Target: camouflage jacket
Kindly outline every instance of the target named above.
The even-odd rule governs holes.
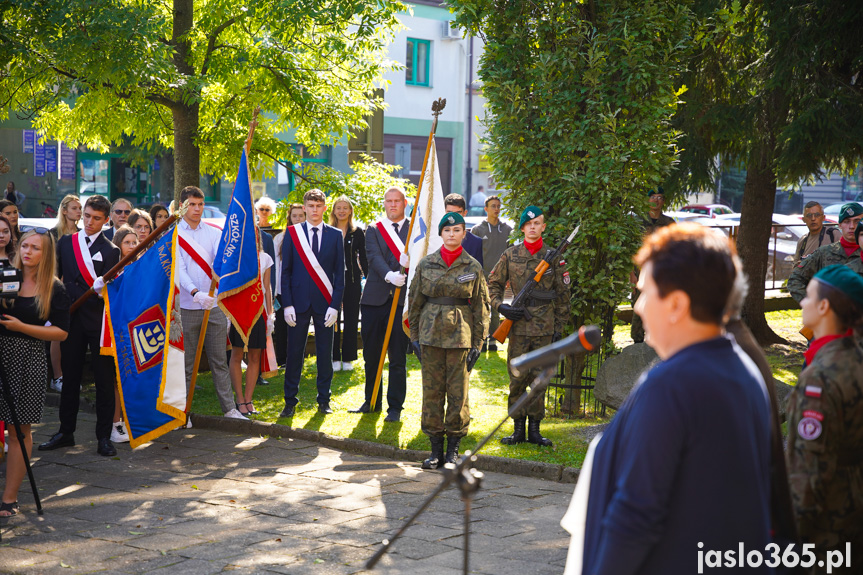
[[[663,213],[662,212],[655,222],[649,216],[645,217],[642,217],[642,226],[644,230],[645,236],[647,236],[653,233],[658,229],[675,223],[675,220],[669,216]]]
[[[418,265],[408,291],[410,339],[424,345],[446,348],[480,348],[487,332],[489,321],[488,292],[482,266],[464,250],[448,268],[438,250],[422,259]],[[467,304],[456,305],[430,302],[429,298],[447,297],[468,300]]]
[[[827,343],[820,349],[812,362],[800,375],[798,383],[789,396],[787,405],[788,423],[788,445],[786,453],[791,494],[801,536],[805,542],[813,542],[820,548],[829,547],[841,541],[854,541],[863,529],[863,487],[860,480],[863,466],[863,349],[854,337],[843,337]]]
[[[561,333],[569,318],[570,309],[569,300],[570,295],[569,286],[570,280],[563,258],[558,258],[545,273],[534,291],[534,295],[526,307],[532,316],[531,320],[523,319],[515,322],[510,333],[516,335],[537,336],[552,335],[556,332]],[[497,310],[503,301],[506,284],[510,283],[513,293],[517,295],[526,282],[535,274],[535,270],[548,251],[553,251],[552,247],[545,246],[532,256],[523,243],[510,247],[504,252],[489,276],[489,291],[492,309]],[[539,296],[550,296],[544,300]]]
[[[863,259],[860,257],[856,257],[851,259],[846,265],[859,275],[863,276]]]
[[[846,265],[853,259],[860,259],[860,249],[855,250],[850,256],[846,255],[844,247],[838,242],[818,249],[797,264],[787,282],[787,287],[790,294],[799,304],[805,296],[807,285],[814,275],[821,269],[834,264]]]

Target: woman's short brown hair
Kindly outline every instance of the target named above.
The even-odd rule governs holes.
[[[673,291],[680,290],[687,294],[690,300],[691,315],[696,321],[721,325],[724,320],[725,311],[735,284],[737,272],[734,262],[736,250],[730,240],[711,229],[694,224],[675,224],[662,228],[647,238],[633,260],[639,267],[652,262],[652,279],[656,282],[660,296],[664,298]]]

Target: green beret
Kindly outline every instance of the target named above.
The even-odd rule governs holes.
[[[839,213],[839,223],[841,224],[845,219],[858,216],[863,214],[863,206],[856,202],[850,202],[842,206]]]
[[[823,268],[816,273],[813,278],[833,287],[847,296],[860,307],[863,308],[863,278],[848,266],[836,264]]]
[[[534,205],[529,205],[523,212],[520,219],[519,228],[520,229],[528,222],[544,214],[543,213],[542,210],[538,207]]]
[[[449,212],[444,215],[440,222],[438,228],[440,236],[444,227],[457,225],[460,224],[465,225],[465,221],[463,217],[460,213],[456,212]]]
[[[664,191],[662,187],[660,186],[659,186],[655,189],[650,189],[648,193],[648,197],[652,197],[652,196],[657,194],[662,195],[664,195]]]

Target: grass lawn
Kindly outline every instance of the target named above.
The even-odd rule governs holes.
[[[364,374],[362,358],[354,364],[354,371],[334,373],[331,405],[335,413],[328,416],[318,415],[315,400],[315,358],[306,358],[296,414],[292,419],[277,419],[283,405],[283,373],[270,379],[271,385],[256,387],[254,407],[260,412],[256,419],[324,432],[332,435],[376,442],[403,448],[425,450],[429,448],[428,439],[420,430],[421,396],[421,377],[420,366],[415,357],[408,355],[408,393],[400,423],[383,423],[385,413],[351,414],[346,411],[363,403]],[[483,450],[484,454],[525,459],[580,467],[587,445],[585,428],[610,421],[610,410],[608,417],[568,418],[547,417],[543,422],[542,433],[554,442],[554,447],[550,449],[527,444],[511,447],[502,446],[497,439],[511,433],[511,422],[507,423]],[[473,418],[469,434],[462,442],[462,451],[473,448],[505,415],[508,384],[505,362],[506,345],[499,352],[483,354],[471,375],[470,405]],[[775,331],[790,343],[773,345],[765,350],[777,378],[793,386],[800,371],[805,341],[797,332],[800,327],[800,310],[767,313],[768,321]],[[209,373],[201,373],[197,381],[203,387],[194,394],[193,412],[214,415],[221,413]],[[630,344],[629,324],[615,327],[615,343],[620,347]]]

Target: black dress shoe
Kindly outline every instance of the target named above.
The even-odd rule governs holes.
[[[328,402],[326,403],[322,403],[318,405],[318,413],[321,414],[331,414],[334,412],[333,411],[330,407],[329,403]]]
[[[102,438],[98,440],[97,454],[108,457],[115,456],[117,452],[113,444],[109,438]]]
[[[355,409],[353,409],[349,410],[349,413],[369,413],[370,411],[368,402],[364,402],[361,406]]]
[[[287,406],[279,413],[279,418],[289,418],[294,416],[295,412],[295,406]]]
[[[388,412],[387,416],[384,418],[384,422],[399,422],[400,420],[400,411],[391,411],[393,412]]]
[[[57,432],[49,440],[39,445],[37,450],[44,451],[52,450],[64,447],[70,447],[75,445],[74,436],[73,434],[65,434]]]
[[[270,382],[262,377],[263,376],[259,375],[257,381],[256,385],[261,386],[265,386],[270,385]]]

